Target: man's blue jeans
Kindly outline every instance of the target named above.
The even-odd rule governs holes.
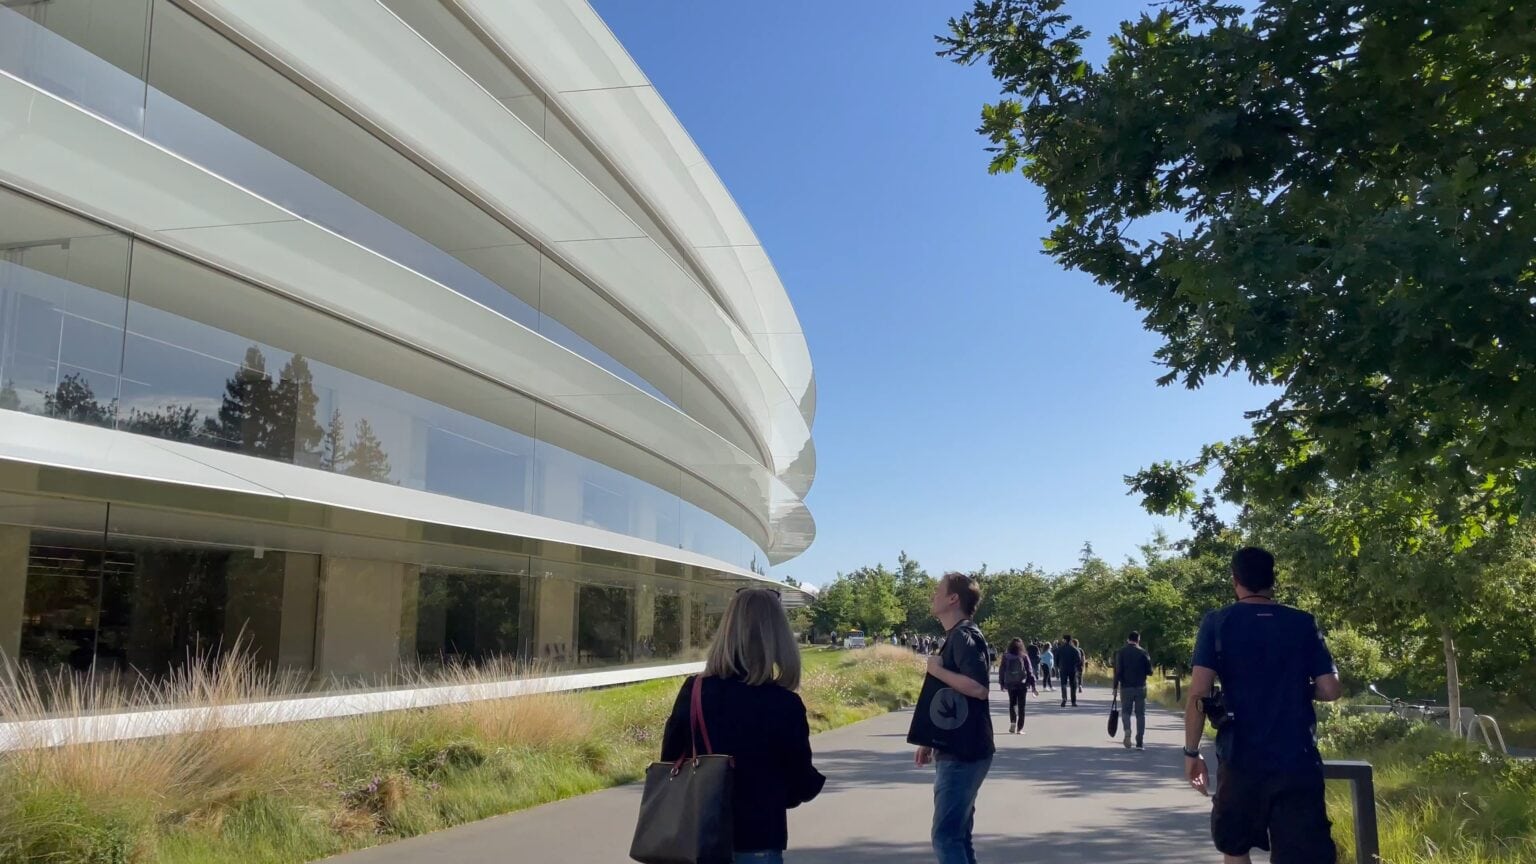
[[[779,850],[765,850],[750,852],[736,852],[733,857],[735,864],[784,864],[783,852]]]
[[[980,788],[989,770],[992,760],[990,756],[980,760],[964,761],[949,759],[937,759],[934,793],[934,815],[932,829],[932,842],[938,864],[977,864],[972,842],[975,814],[975,803]]]
[[[1124,735],[1124,740],[1129,741],[1132,735],[1131,722],[1133,716],[1136,721],[1135,741],[1139,745],[1143,744],[1146,722],[1146,708],[1147,686],[1135,687],[1125,686],[1120,689]]]

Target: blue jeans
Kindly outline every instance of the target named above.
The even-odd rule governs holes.
[[[743,852],[739,851],[734,853],[733,860],[736,864],[784,864],[783,852],[779,850],[764,850],[760,851]]]
[[[932,828],[932,844],[939,864],[977,864],[972,839],[975,817],[975,802],[981,785],[989,770],[992,760],[991,756],[977,761],[963,761],[948,759],[937,759],[934,792],[934,814]]]

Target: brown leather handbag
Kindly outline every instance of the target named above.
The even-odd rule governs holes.
[[[714,754],[702,714],[702,675],[694,679],[691,696],[690,721],[691,753],[674,762],[656,762],[649,766],[630,857],[641,864],[731,864],[734,856],[733,810],[734,759],[729,755]],[[702,754],[697,747],[701,738],[705,747]]]

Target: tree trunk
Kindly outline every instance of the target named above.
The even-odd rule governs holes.
[[[1443,624],[1441,630],[1446,663],[1449,716],[1449,729],[1453,735],[1459,738],[1461,734],[1460,720],[1461,716],[1461,696],[1457,652],[1451,630],[1448,624]]]

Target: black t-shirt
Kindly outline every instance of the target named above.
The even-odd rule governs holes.
[[[1315,737],[1316,716],[1313,705],[1314,679],[1336,672],[1333,659],[1312,615],[1297,609],[1275,603],[1239,603],[1205,615],[1197,639],[1192,664],[1215,670],[1233,723],[1220,733],[1219,744],[1228,751],[1231,764],[1239,768],[1288,772],[1320,764]],[[1216,621],[1222,615],[1220,657],[1217,652]]]
[[[990,671],[989,650],[985,639],[976,625],[968,619],[959,623],[946,635],[940,656],[945,669],[962,674],[978,682],[984,690],[990,692]],[[983,745],[984,753],[982,758],[994,752],[991,737],[990,717],[982,708],[986,740]],[[959,758],[941,748],[935,748],[935,757],[939,759]],[[986,700],[979,700],[984,706]]]

